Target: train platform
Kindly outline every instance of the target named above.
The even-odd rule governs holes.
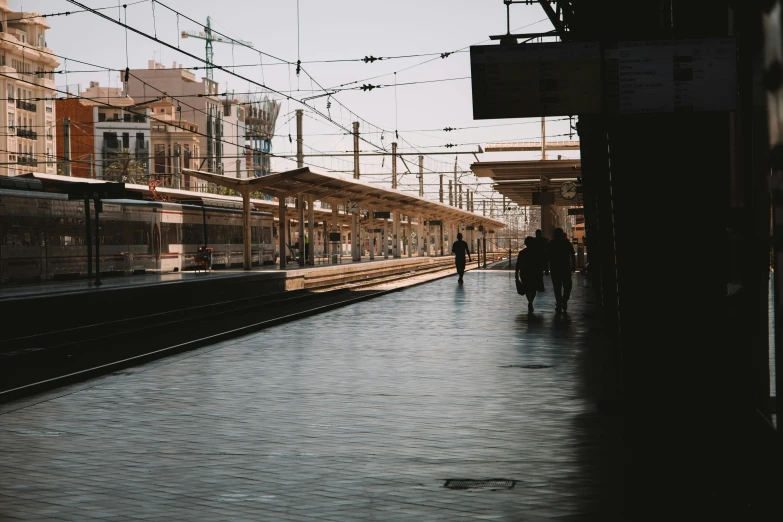
[[[508,271],[474,271],[466,274],[464,286],[445,278],[309,318],[9,403],[0,406],[0,520],[273,520],[277,521],[544,520],[576,521],[622,519],[622,479],[616,448],[622,430],[616,418],[599,415],[596,400],[602,342],[590,329],[589,292],[578,275],[567,315],[556,315],[551,287],[536,300],[536,311],[529,315]]]
[[[184,283],[199,283],[212,280],[223,280],[227,283],[238,278],[277,280],[281,278],[291,281],[306,277],[307,273],[343,273],[356,270],[356,266],[367,267],[397,266],[403,268],[409,264],[419,264],[421,260],[442,261],[452,260],[452,256],[406,256],[396,259],[377,258],[371,261],[366,255],[361,261],[353,261],[350,256],[342,256],[340,262],[333,264],[321,261],[312,266],[300,266],[296,263],[289,262],[288,267],[282,270],[276,265],[257,266],[247,272],[240,267],[214,269],[209,271],[155,272],[125,276],[101,276],[101,285],[94,285],[94,279],[83,278],[67,281],[51,281],[34,283],[12,284],[0,286],[0,301],[78,293],[94,293],[112,290],[128,290],[140,287],[146,287]],[[296,287],[296,283],[289,283],[288,287]]]

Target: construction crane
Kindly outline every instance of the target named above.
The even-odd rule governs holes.
[[[207,68],[207,79],[213,81],[213,70],[212,66],[214,65],[213,59],[214,55],[212,43],[217,42],[233,44],[237,43],[245,46],[252,47],[252,43],[247,41],[228,38],[224,38],[219,36],[214,36],[211,27],[211,19],[208,15],[204,32],[190,31],[182,31],[181,36],[183,39],[188,38],[193,38],[205,40]]]

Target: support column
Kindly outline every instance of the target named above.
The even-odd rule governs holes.
[[[384,218],[383,223],[383,236],[382,240],[383,258],[388,260],[388,219]]]
[[[251,250],[251,225],[250,202],[250,194],[248,190],[242,190],[243,208],[243,260],[244,270],[250,270],[252,265]]]
[[[423,218],[420,214],[417,219],[418,221],[417,244],[417,252],[418,250],[417,256],[422,257],[423,255],[423,240],[422,242],[424,229]]]
[[[279,238],[280,259],[279,261],[281,269],[285,269],[287,264],[286,261],[286,219],[286,209],[285,198],[279,198],[278,216],[279,220]]]
[[[332,233],[340,233],[340,239],[338,243],[332,245],[332,249],[331,256],[332,264],[336,264],[338,261],[338,256],[342,254],[338,249],[342,250],[342,235],[338,226],[338,207],[335,203],[332,206]]]
[[[368,245],[369,257],[371,261],[375,259],[375,247],[373,243],[375,239],[374,224],[374,211],[369,209],[368,237]]]
[[[308,222],[308,228],[309,246],[306,248],[309,256],[309,260],[307,264],[314,267],[315,237],[314,208],[313,207],[314,201],[312,195],[308,195],[306,199],[308,208],[308,214],[307,218]]]
[[[430,234],[430,230],[431,226],[428,218],[424,224],[425,229],[424,232],[424,255],[428,257],[430,256],[430,245],[431,241]]]
[[[413,221],[411,220],[411,216],[408,216],[408,232],[407,236],[408,250],[408,257],[413,257],[413,240],[410,235],[413,234]]]

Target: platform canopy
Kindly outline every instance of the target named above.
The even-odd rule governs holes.
[[[183,174],[228,187],[239,192],[260,192],[279,198],[302,196],[312,196],[313,200],[325,202],[334,205],[344,205],[351,201],[357,202],[362,209],[377,211],[390,211],[399,210],[404,214],[423,217],[427,219],[449,220],[470,225],[482,225],[496,230],[505,226],[503,222],[451,206],[361,181],[313,171],[308,167],[256,178],[240,179],[188,169],[182,169]]]
[[[555,204],[563,206],[573,206],[578,203],[574,200],[566,200],[560,196],[560,186],[570,180],[578,185],[581,178],[581,159],[563,159],[558,160],[479,162],[471,164],[471,169],[476,176],[482,178],[491,178],[494,182],[493,189],[520,206],[532,205],[532,193],[541,191],[543,186],[547,186],[547,191],[555,194]]]

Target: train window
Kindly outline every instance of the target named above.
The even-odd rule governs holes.
[[[256,226],[252,226],[254,227],[251,227],[251,244],[256,245],[261,243],[261,228]]]
[[[181,225],[177,223],[168,223],[164,222],[160,224],[162,248],[164,252],[169,252],[169,244],[179,244],[182,242],[181,237]]]
[[[229,243],[234,244],[243,244],[243,226],[232,226],[228,226],[230,235],[229,239]]]
[[[101,221],[101,231],[100,229],[101,244],[106,245],[128,245],[129,233],[129,228],[132,227],[135,229],[134,225],[140,225],[140,223],[127,222],[119,220],[112,220],[106,219]]]
[[[182,243],[190,245],[202,245],[204,240],[203,237],[203,225],[200,223],[184,223],[182,226]]]
[[[132,240],[130,244],[137,245],[142,245],[147,247],[148,252],[151,252],[151,246],[149,226],[145,223],[128,223],[131,225],[132,229],[130,236]]]
[[[261,228],[262,232],[261,243],[264,244],[270,244],[273,242],[272,237],[272,227],[271,227],[266,226]]]

